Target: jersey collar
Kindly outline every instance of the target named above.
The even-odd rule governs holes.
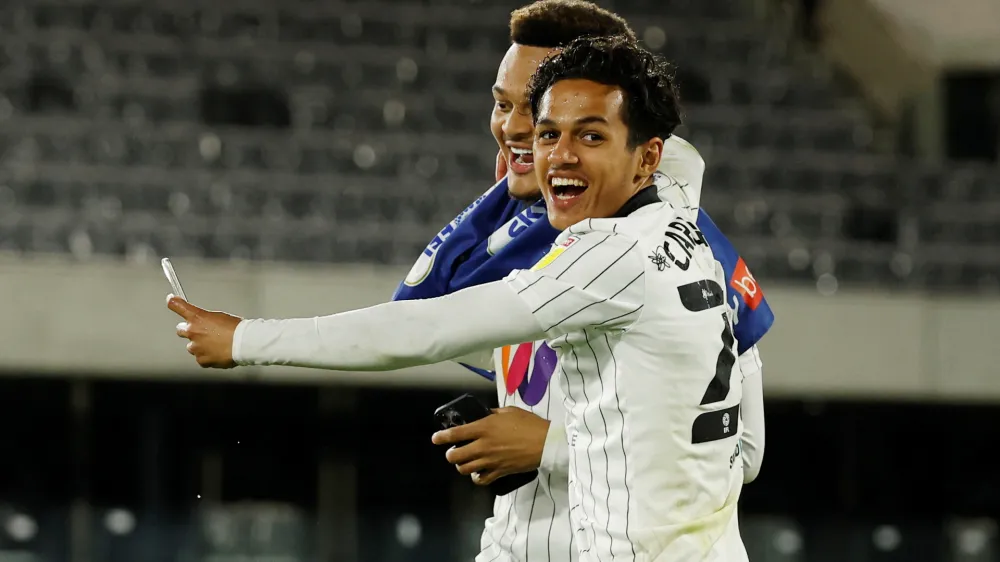
[[[644,206],[660,202],[660,199],[657,192],[657,186],[651,185],[635,193],[611,218],[623,218],[633,213]]]

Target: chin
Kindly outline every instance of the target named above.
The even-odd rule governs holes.
[[[558,215],[554,216],[550,213],[548,217],[550,225],[557,230],[561,231],[566,229],[575,224],[575,221],[571,221],[569,218],[562,215]]]
[[[533,202],[537,200],[542,196],[537,186],[533,183],[529,186],[525,187],[517,184],[522,183],[515,180],[512,181],[511,176],[508,174],[508,193],[511,198],[518,201]]]

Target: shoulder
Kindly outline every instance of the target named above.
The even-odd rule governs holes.
[[[557,240],[566,237],[600,233],[611,234],[637,240],[654,235],[675,218],[685,218],[687,215],[669,202],[663,200],[642,207],[626,217],[602,218],[586,219],[573,225],[563,232]]]
[[[562,232],[557,238],[547,254],[532,267],[532,271],[547,269],[546,273],[556,270],[566,269],[577,264],[574,269],[585,267],[595,267],[605,263],[622,260],[633,261],[628,255],[634,252],[639,246],[638,240],[632,236],[616,230],[613,225],[603,228],[586,220]]]
[[[633,251],[646,269],[655,272],[658,277],[675,277],[679,279],[715,277],[715,260],[713,251],[696,222],[696,217],[692,217],[683,209],[664,202],[647,205],[626,218],[593,220],[593,226],[601,231],[611,230],[617,235],[635,243]]]
[[[579,259],[583,264],[596,265],[611,261],[627,262],[628,266],[639,267],[657,272],[659,276],[686,277],[713,277],[715,260],[711,248],[694,220],[680,209],[662,201],[641,208],[627,217],[583,220],[562,232],[557,238],[549,253],[531,269],[538,270],[558,261],[560,266]]]

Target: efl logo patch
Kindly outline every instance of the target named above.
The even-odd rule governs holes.
[[[571,236],[560,244],[555,246],[530,269],[532,271],[537,271],[549,265],[550,264],[576,242],[579,238],[575,236]]]
[[[730,285],[741,295],[745,303],[751,310],[755,310],[763,298],[762,290],[746,265],[741,256],[734,269],[733,275],[730,281]]]

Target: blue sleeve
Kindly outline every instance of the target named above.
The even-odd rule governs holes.
[[[774,314],[764,296],[762,289],[735,248],[704,211],[699,209],[697,224],[711,248],[716,259],[722,264],[726,278],[727,302],[735,312],[734,333],[737,340],[738,351],[740,355],[758,343],[769,330],[774,320]]]

